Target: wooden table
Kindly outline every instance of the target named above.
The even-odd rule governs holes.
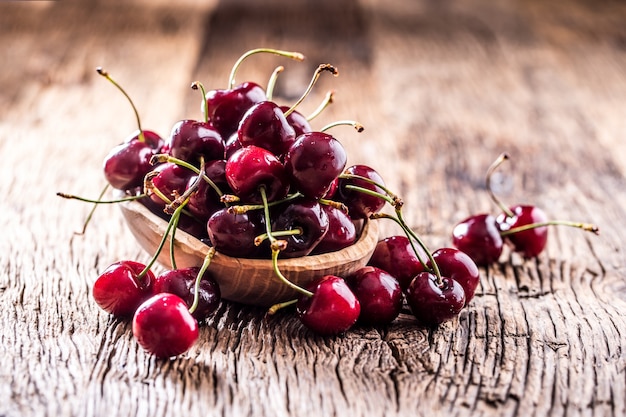
[[[612,1],[468,1],[442,2],[387,0],[292,2],[266,1],[131,1],[0,2],[0,193],[3,197],[0,221],[0,341],[0,416],[240,416],[421,415],[490,416],[626,416],[626,263],[623,246],[626,236],[626,4]],[[600,237],[565,227],[552,228],[547,250],[533,261],[506,252],[500,263],[481,271],[482,281],[475,299],[456,319],[430,331],[417,325],[407,308],[392,325],[380,328],[359,327],[340,337],[324,338],[309,334],[289,311],[267,320],[262,309],[225,302],[201,331],[200,340],[186,356],[160,361],[143,352],[133,339],[129,322],[112,319],[92,302],[90,291],[97,274],[119,259],[149,260],[129,234],[116,207],[99,207],[85,235],[75,236],[91,206],[57,198],[57,190],[96,198],[104,183],[101,171],[102,157],[136,127],[126,100],[93,70],[103,65],[128,91],[138,106],[145,127],[167,135],[175,120],[200,117],[198,93],[189,89],[190,82],[200,80],[209,88],[225,88],[232,63],[245,51],[260,46],[302,51],[308,59],[302,64],[271,56],[256,56],[241,68],[237,78],[265,84],[274,66],[286,65],[276,88],[276,101],[291,104],[302,93],[318,63],[329,62],[339,67],[340,77],[323,76],[301,109],[312,111],[328,89],[336,90],[336,102],[313,123],[316,128],[338,119],[356,119],[367,127],[361,135],[347,128],[336,130],[353,162],[373,165],[405,201],[406,220],[432,248],[449,245],[452,225],[473,213],[496,211],[483,182],[487,167],[504,150],[512,156],[497,176],[496,191],[505,201],[540,205],[552,217],[594,222],[602,229]],[[384,235],[398,233],[391,224],[381,223]]]

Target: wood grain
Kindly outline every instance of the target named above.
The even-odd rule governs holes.
[[[188,415],[278,416],[296,415],[594,416],[626,416],[626,260],[625,256],[626,158],[626,5],[616,1],[500,2],[473,0],[450,2],[349,0],[288,3],[279,1],[157,2],[133,1],[0,2],[0,153],[0,195],[4,195],[0,245],[0,416],[147,416]],[[433,249],[448,244],[452,225],[472,213],[495,211],[484,186],[485,169],[502,150],[513,156],[496,177],[496,191],[505,201],[534,203],[553,217],[595,222],[602,232],[599,237],[568,228],[552,228],[547,250],[537,260],[524,260],[507,251],[498,264],[484,270],[476,297],[458,319],[433,330],[418,327],[407,308],[392,325],[381,328],[360,327],[340,337],[322,338],[308,333],[288,310],[268,319],[262,309],[225,302],[202,328],[200,340],[185,357],[158,361],[136,346],[128,322],[111,319],[93,304],[89,290],[98,273],[117,259],[149,259],[126,228],[117,207],[100,206],[85,235],[75,235],[91,207],[55,197],[58,190],[95,198],[103,186],[101,158],[135,128],[133,115],[123,97],[93,70],[104,65],[128,90],[142,114],[144,127],[167,135],[175,120],[199,116],[198,96],[188,85],[198,79],[209,88],[224,88],[232,63],[244,50],[261,46],[298,50],[308,56],[303,64],[260,55],[242,67],[239,77],[264,84],[276,65],[286,65],[275,92],[277,101],[294,103],[320,62],[329,62],[339,67],[339,78],[323,77],[302,107],[304,113],[316,107],[327,90],[336,89],[336,102],[314,122],[316,127],[338,119],[358,119],[367,129],[359,135],[348,128],[336,130],[354,163],[372,164],[405,201],[405,217]],[[381,235],[398,232],[392,224],[381,224]]]

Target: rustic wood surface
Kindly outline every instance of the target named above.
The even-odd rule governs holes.
[[[0,1],[0,194],[3,198],[0,220],[0,416],[301,416],[364,415],[539,416],[626,416],[626,262],[623,246],[626,236],[626,3],[614,1],[384,1],[364,0],[300,2],[272,1],[60,1]],[[552,229],[547,250],[538,259],[526,261],[507,252],[500,263],[482,271],[482,282],[472,303],[457,319],[431,331],[417,326],[407,309],[390,327],[358,328],[340,337],[322,338],[308,333],[288,311],[267,320],[262,309],[225,303],[202,329],[200,340],[187,355],[173,360],[157,360],[141,350],[133,340],[129,323],[109,318],[90,299],[90,289],[98,273],[117,259],[148,260],[127,230],[117,207],[100,207],[84,236],[75,235],[91,207],[54,196],[58,190],[95,198],[104,184],[100,168],[105,154],[135,128],[134,117],[123,97],[93,70],[104,65],[133,96],[146,127],[166,135],[175,120],[200,117],[198,95],[188,87],[196,79],[210,88],[224,88],[233,61],[245,50],[262,46],[296,50],[308,56],[303,64],[260,55],[243,67],[238,77],[265,83],[275,65],[284,64],[275,99],[290,104],[301,94],[317,64],[327,61],[339,67],[339,78],[324,76],[302,108],[312,110],[328,89],[336,89],[336,101],[315,123],[318,127],[336,119],[359,119],[366,131],[337,130],[353,162],[372,164],[406,201],[405,217],[432,248],[450,244],[451,226],[473,212],[496,211],[484,187],[484,171],[500,152],[508,151],[513,159],[501,168],[496,190],[506,201],[531,203],[544,207],[551,217],[593,221],[602,229],[600,237],[563,227]],[[384,234],[396,233],[392,225],[380,224]]]

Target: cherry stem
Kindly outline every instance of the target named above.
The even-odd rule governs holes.
[[[348,208],[344,203],[328,199],[321,198],[317,201],[321,204],[329,206],[340,210],[346,214],[349,212]]]
[[[116,87],[117,87],[120,92],[126,97],[130,104],[134,112],[139,130],[138,139],[141,142],[145,142],[145,137],[141,125],[139,114],[135,105],[130,97],[127,93],[109,74],[106,70],[101,67],[97,67],[96,70],[98,74],[104,77]]]
[[[194,81],[191,85],[192,90],[200,90],[203,98],[202,102],[201,107],[203,114],[204,119],[204,123],[208,123],[209,120],[208,111],[206,104],[206,91],[203,85],[203,84],[198,81]]]
[[[321,73],[325,71],[331,72],[334,76],[338,76],[338,70],[333,66],[329,64],[320,64],[316,70],[307,88],[300,98],[286,111],[284,112],[284,116],[286,117],[293,112],[296,108],[308,95],[317,81]]]
[[[334,96],[335,92],[331,90],[331,91],[327,92],[321,104],[310,114],[306,117],[306,120],[309,121],[313,120],[315,118],[320,115],[325,108],[334,101]]]
[[[142,194],[111,200],[100,200],[106,191],[108,187],[105,187],[101,193],[98,199],[91,199],[69,194],[58,192],[55,194],[58,196],[67,199],[73,199],[89,203],[98,204],[111,204],[120,203],[137,200],[146,197],[146,194]]]
[[[347,173],[343,173],[339,175],[339,179],[357,179],[366,182],[375,186],[383,190],[385,194],[391,198],[395,202],[391,203],[394,207],[403,205],[403,201],[393,192],[383,184],[381,184],[367,177],[362,176],[354,174]]]
[[[288,307],[297,303],[299,299],[294,299],[284,302],[275,304],[270,307],[267,312],[268,315],[272,315],[276,313],[280,309]]]
[[[84,235],[89,224],[99,204],[99,203],[95,202],[94,203],[83,224],[83,225],[82,229],[80,233],[77,234],[81,235]],[[110,186],[111,185],[107,183],[103,188],[98,197],[98,201],[102,200],[102,199],[108,190]]]
[[[491,164],[487,171],[486,178],[486,187],[489,194],[493,202],[504,212],[507,217],[514,217],[514,213],[496,196],[492,189],[491,184],[491,180],[492,176],[495,171],[504,161],[509,159],[509,155],[505,152],[500,154],[496,160]]]
[[[278,237],[293,236],[303,234],[303,230],[299,228],[287,230],[277,231],[273,231],[272,234],[273,237]],[[255,246],[260,246],[264,240],[269,239],[269,234],[265,233],[255,237],[254,242]]]
[[[202,179],[208,183],[212,187],[219,197],[222,197],[223,193],[221,189],[200,169],[191,164],[186,161],[176,158],[166,154],[156,154],[151,157],[150,163],[153,164],[168,162],[174,163],[182,167],[186,168],[190,170],[198,175],[201,175]]]
[[[394,207],[396,207],[396,200],[389,196],[366,188],[349,184],[344,186],[344,188],[362,193],[375,197],[382,199]]]
[[[197,275],[194,286],[194,298],[192,304],[189,309],[190,314],[193,314],[197,308],[199,304],[199,293],[201,280],[204,274],[208,268],[216,251],[214,247],[210,247],[206,254],[201,267]]]
[[[364,130],[364,126],[358,122],[350,120],[340,120],[331,123],[327,125],[320,129],[320,132],[325,132],[330,129],[335,127],[340,126],[346,125],[354,127],[355,130],[360,133]]]
[[[232,206],[227,209],[230,214],[244,214],[248,212],[248,211],[265,209],[263,203],[258,205],[238,205]],[[283,199],[274,201],[267,204],[268,207],[270,207],[285,203],[296,199],[302,196],[301,192],[297,192],[287,196]]]
[[[280,251],[280,243],[274,236],[271,227],[270,215],[265,186],[261,186],[259,189],[261,196],[264,208],[265,223],[266,229],[267,239],[269,239],[272,252],[272,265],[276,275],[284,284],[297,291],[309,297],[313,296],[313,293],[291,282],[283,275],[278,266],[278,258]]]
[[[270,53],[276,55],[287,57],[295,60],[300,61],[304,60],[304,55],[298,52],[292,52],[280,50],[265,48],[259,48],[250,50],[243,54],[235,63],[232,69],[229,77],[228,88],[232,89],[235,85],[235,76],[238,69],[244,60],[253,55],[259,53]]]
[[[510,235],[528,230],[547,226],[560,225],[572,227],[577,228],[594,233],[594,234],[599,235],[599,229],[596,225],[592,224],[576,222],[560,220],[550,220],[552,221],[532,223],[524,225],[500,232],[500,236],[505,236]]]
[[[275,87],[278,76],[283,70],[284,72],[284,67],[282,66],[277,66],[270,76],[266,90],[266,96],[268,101],[272,101]]]

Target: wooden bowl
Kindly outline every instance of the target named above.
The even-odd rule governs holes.
[[[298,293],[279,280],[274,273],[271,260],[236,258],[216,253],[212,260],[208,269],[217,281],[224,299],[245,304],[267,307],[279,302],[287,301],[297,297]],[[358,242],[340,251],[323,254],[289,259],[278,260],[279,269],[288,280],[300,286],[305,286],[315,278],[328,274],[345,276],[366,265],[374,250],[378,240],[378,225],[376,221],[365,221]],[[139,244],[150,254],[155,253],[167,226],[167,222],[152,212],[139,202],[125,202],[120,205],[122,213],[130,230]],[[174,248],[177,267],[201,267],[209,247],[198,239],[181,230],[176,230]],[[158,258],[158,262],[170,269],[169,238]]]

